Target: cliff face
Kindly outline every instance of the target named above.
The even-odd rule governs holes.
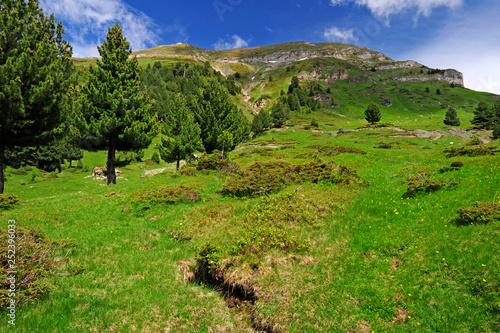
[[[286,65],[294,62],[317,58],[334,58],[344,60],[351,58],[361,59],[361,61],[369,59],[373,59],[377,61],[394,61],[384,55],[384,54],[356,47],[346,45],[343,47],[324,49],[320,49],[316,50],[312,49],[303,49],[280,51],[272,52],[263,55],[249,56],[242,57],[238,60],[225,58],[220,59],[219,62],[232,63],[239,62],[251,64],[258,64],[267,65],[275,67]]]
[[[395,79],[401,82],[419,82],[435,80],[443,81],[452,84],[463,87],[464,83],[463,74],[456,70],[452,69],[448,69],[441,73],[433,74],[422,76],[405,76]]]

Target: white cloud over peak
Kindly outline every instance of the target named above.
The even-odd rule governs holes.
[[[433,9],[440,7],[447,7],[453,9],[462,5],[465,0],[330,0],[330,4],[333,6],[344,5],[353,2],[360,6],[365,6],[375,15],[381,17],[388,17],[388,16],[401,13],[407,10],[416,10],[418,15],[422,14],[425,16],[429,16]]]
[[[324,29],[323,36],[327,41],[332,42],[345,42],[343,43],[351,42],[355,42],[359,39],[354,35],[354,30],[352,29],[341,29],[337,27],[333,26]]]
[[[41,0],[41,6],[46,14],[54,13],[57,21],[62,21],[67,34],[72,42],[74,49],[74,57],[98,56],[98,52],[96,46],[102,44],[105,38],[108,28],[113,25],[118,21],[123,29],[124,36],[131,44],[132,50],[140,50],[155,45],[159,38],[156,32],[157,28],[152,19],[142,12],[136,10],[128,5],[122,0]]]
[[[226,39],[221,38],[214,44],[213,45],[214,49],[219,50],[227,49],[242,48],[248,47],[249,45],[250,40],[245,40],[236,34]]]

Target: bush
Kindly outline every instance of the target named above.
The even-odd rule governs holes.
[[[464,163],[460,161],[456,161],[456,162],[451,163],[451,167],[457,168],[461,168],[464,164]]]
[[[133,204],[137,204],[141,205],[143,209],[148,209],[154,204],[169,204],[179,202],[195,202],[201,200],[201,196],[200,192],[191,188],[182,185],[180,186],[169,186],[159,189],[135,193],[132,202]]]
[[[303,164],[296,165],[292,165],[287,162],[276,160],[277,161],[257,162],[251,165],[248,170],[237,176],[232,177],[223,187],[222,193],[227,194],[234,195],[238,197],[251,196],[263,193],[267,195],[268,193],[278,191],[288,184],[293,183],[301,183],[308,182],[328,184],[344,184],[359,183],[360,179],[356,172],[344,166],[336,166],[331,163],[327,164],[320,161],[315,161]]]
[[[220,262],[221,258],[217,247],[209,243],[207,243],[201,247],[196,258],[197,266],[196,276],[198,281],[213,284],[217,282],[221,283],[224,276],[223,270],[220,266]]]
[[[429,193],[434,192],[440,189],[445,187],[449,188],[458,185],[458,183],[453,183],[449,184],[443,180],[435,180],[431,179],[431,176],[425,173],[418,173],[415,175],[410,175],[406,178],[405,183],[407,187],[407,192],[402,197],[413,197],[419,194],[425,193]]]
[[[480,223],[487,224],[493,221],[500,221],[500,203],[495,203],[475,202],[472,207],[462,208],[458,209],[457,212],[459,216],[459,220],[464,223],[468,224],[473,223]]]
[[[179,171],[179,175],[196,176],[197,174],[197,169],[194,167],[185,167]]]
[[[478,136],[474,135],[472,136],[471,136],[470,140],[465,144],[468,146],[476,146],[481,145],[481,142]]]
[[[30,227],[26,229],[18,228],[14,229],[16,237],[16,256],[15,260],[16,282],[16,300],[18,305],[22,305],[31,299],[36,299],[52,290],[55,286],[42,279],[51,273],[55,262],[52,256],[55,248],[65,246],[65,244],[61,245],[60,242],[46,238],[43,229]],[[5,306],[11,301],[8,295],[10,292],[10,283],[7,277],[10,276],[7,269],[14,270],[11,262],[8,257],[9,253],[8,242],[10,238],[7,230],[0,230],[0,262],[3,269],[0,273],[0,305]]]
[[[389,149],[393,147],[391,143],[380,143],[379,146],[373,148]]]
[[[225,169],[229,166],[230,162],[227,160],[222,158],[219,153],[215,153],[210,155],[205,155],[198,159],[196,163],[196,167],[198,171],[205,170],[212,170],[221,171]]]
[[[319,124],[317,120],[313,118],[310,125],[311,125],[311,127],[319,128]]]
[[[484,155],[494,155],[494,151],[493,153],[494,148],[490,147],[478,146],[480,147],[469,147],[453,148],[449,148],[444,151],[446,158],[450,158],[458,156],[467,156],[472,157]]]
[[[463,162],[457,161],[458,162],[453,162],[450,167],[442,167],[444,168],[440,169],[440,173],[444,173],[450,171],[454,171],[458,170],[464,165]]]
[[[7,209],[14,208],[14,205],[20,201],[18,197],[16,195],[12,194],[0,194],[0,209]]]

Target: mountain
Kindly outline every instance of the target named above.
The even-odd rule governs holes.
[[[441,111],[449,105],[467,113],[464,118],[471,118],[472,111],[481,100],[491,104],[500,97],[493,94],[477,92],[464,88],[464,79],[462,73],[454,69],[435,69],[411,60],[397,61],[379,52],[356,46],[339,43],[288,42],[280,44],[228,50],[207,50],[188,44],[164,45],[132,53],[139,59],[141,66],[151,65],[158,61],[165,65],[177,63],[201,63],[210,62],[211,66],[229,78],[234,78],[237,84],[242,87],[243,94],[234,100],[246,113],[248,118],[262,109],[269,108],[279,97],[282,90],[287,90],[293,76],[297,76],[307,89],[314,90],[314,97],[322,102],[324,109],[336,109],[337,113],[358,118],[365,106],[371,102],[390,108],[387,112],[398,119],[408,112],[410,117],[419,116],[441,117]],[[78,68],[87,68],[92,59],[75,59]]]

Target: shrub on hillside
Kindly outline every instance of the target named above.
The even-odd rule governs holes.
[[[493,221],[500,221],[500,203],[475,202],[471,207],[461,208],[457,210],[459,217],[460,221],[467,224],[472,223],[480,223],[487,224]]]
[[[54,289],[54,285],[43,279],[50,274],[54,265],[54,260],[52,257],[55,248],[65,246],[66,244],[61,245],[59,241],[52,240],[45,237],[44,231],[40,228],[29,227],[25,229],[21,228],[15,228],[15,240],[16,250],[15,263],[9,255],[12,253],[8,247],[10,238],[7,230],[0,230],[0,262],[2,269],[0,273],[0,305],[5,306],[10,303],[10,299],[9,295],[11,282],[7,279],[12,275],[9,271],[16,271],[15,277],[16,283],[15,297],[17,305],[21,305],[32,299],[36,299]]]
[[[449,148],[444,151],[446,158],[450,158],[458,156],[467,156],[472,157],[484,155],[494,155],[494,151],[493,153],[494,148],[492,147],[488,147],[480,146],[478,147],[467,147],[453,148]]]
[[[230,162],[226,159],[223,159],[220,154],[216,152],[216,153],[208,155],[205,155],[200,158],[195,162],[197,170],[199,171],[204,170],[212,170],[221,171],[225,169],[229,166]]]
[[[413,175],[410,175],[406,178],[405,183],[407,187],[407,190],[403,197],[413,197],[420,194],[434,192],[443,188],[450,188],[459,184],[455,182],[450,184],[443,180],[433,180],[430,174],[424,172]]]
[[[464,165],[463,162],[458,161],[456,162],[451,163],[450,167],[447,166],[440,169],[440,173],[444,173],[450,171],[454,171],[458,170]]]
[[[12,194],[0,194],[0,209],[7,209],[14,208],[14,205],[20,201],[18,197],[16,195]]]
[[[280,190],[285,186],[292,183],[301,183],[308,182],[330,184],[343,184],[360,183],[360,178],[355,171],[343,166],[336,166],[331,163],[324,163],[318,160],[304,164],[294,165],[284,161],[274,160],[276,161],[258,162],[251,165],[248,170],[242,172],[240,175],[232,177],[223,187],[222,193],[240,197],[249,196],[253,196],[259,194],[266,194]]]
[[[131,203],[141,205],[144,209],[148,209],[154,204],[168,204],[180,202],[195,202],[201,200],[201,196],[200,192],[191,188],[182,185],[180,186],[169,186],[159,189],[152,190],[135,193],[133,199]]]
[[[196,176],[197,174],[197,169],[194,167],[185,167],[179,171],[179,175]]]

